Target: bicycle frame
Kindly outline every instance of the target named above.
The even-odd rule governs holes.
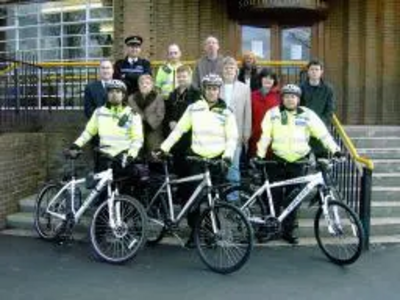
[[[277,218],[281,222],[306,198],[315,187],[323,185],[324,187],[325,183],[322,173],[318,172],[319,173],[299,177],[283,181],[275,182],[272,185],[267,178],[265,182],[261,187],[257,189],[244,205],[242,205],[241,210],[242,210],[253,204],[256,198],[266,191],[267,192],[268,202],[270,208],[270,212],[273,217],[276,217],[275,207],[274,206],[271,191],[271,189],[285,186],[302,184],[306,183],[306,185],[296,196],[293,200],[283,211]],[[321,198],[324,199],[324,197]]]
[[[201,192],[206,188],[208,189],[207,196],[209,205],[212,206],[213,204],[213,198],[210,191],[212,186],[210,171],[207,167],[205,172],[197,175],[188,176],[183,178],[170,180],[170,177],[167,165],[164,162],[164,167],[166,178],[164,182],[152,198],[148,207],[150,208],[162,192],[163,193],[166,189],[168,200],[168,209],[169,217],[170,221],[174,224],[178,224],[186,214],[187,212],[194,203]],[[184,183],[196,181],[200,181],[195,190],[192,194],[189,199],[184,206],[175,218],[175,214],[173,205],[172,186],[177,185]],[[214,221],[211,222],[214,223]]]
[[[94,175],[94,180],[100,180],[95,187],[86,198],[80,207],[76,212],[75,204],[75,190],[77,185],[82,184],[87,180],[84,178],[76,179],[73,177],[68,183],[63,186],[60,190],[50,201],[47,207],[46,212],[53,216],[54,216],[63,220],[67,220],[67,214],[60,214],[51,210],[52,205],[53,205],[63,192],[68,190],[71,192],[71,196],[68,201],[71,201],[71,208],[75,223],[79,220],[83,214],[94,200],[100,193],[104,188],[107,185],[108,200],[109,204],[109,208],[112,207],[113,199],[114,201],[115,194],[118,194],[118,190],[116,189],[112,192],[110,183],[113,181],[113,172],[111,168],[107,170]],[[113,222],[115,218],[111,218],[111,222]],[[109,212],[113,213],[112,208]]]

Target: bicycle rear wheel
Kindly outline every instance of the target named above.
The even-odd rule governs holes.
[[[334,200],[328,202],[328,211],[326,217],[321,206],[319,208],[315,216],[314,225],[314,230],[317,242],[323,253],[334,263],[340,265],[346,265],[354,263],[361,255],[365,241],[365,237],[363,228],[359,218],[353,210],[345,204],[338,201]]]
[[[195,240],[197,249],[201,259],[210,269],[218,273],[225,274],[234,272],[240,269],[248,261],[253,245],[253,235],[251,226],[242,212],[237,208],[227,203],[216,203],[213,208],[209,208],[205,209],[199,218],[195,230]],[[216,232],[214,232],[211,219],[215,218]]]
[[[265,222],[264,220],[266,215],[268,214],[268,210],[261,196],[256,197],[256,198],[252,204],[244,208],[241,207],[250,199],[253,192],[248,187],[244,186],[236,185],[238,186],[232,186],[222,193],[222,197],[226,202],[228,198],[229,200],[229,195],[233,193],[237,195],[238,201],[236,206],[240,207],[242,211],[252,226],[256,237],[261,242],[265,236],[265,230],[264,226]],[[229,202],[232,203],[237,203],[233,202]]]
[[[53,203],[51,207],[49,207],[50,202],[57,194],[61,190],[62,186],[56,183],[49,183],[41,190],[36,200],[34,211],[34,227],[39,236],[43,239],[48,240],[53,240],[62,234],[65,230],[65,225],[66,221],[50,214],[46,211],[49,209],[54,212],[66,215],[67,201],[70,201],[69,195],[66,191],[61,194]]]
[[[98,257],[107,262],[116,264],[125,262],[134,257],[144,244],[146,240],[147,220],[146,213],[141,203],[132,197],[119,195],[115,197],[113,206],[116,225],[115,229],[110,226],[110,215],[107,201],[103,202],[98,208],[95,213],[92,220],[90,230],[90,237],[92,246]],[[120,222],[116,221],[120,218]]]

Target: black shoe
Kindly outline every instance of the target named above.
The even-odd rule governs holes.
[[[292,233],[285,233],[282,235],[282,239],[292,245],[297,245],[299,243],[298,238],[297,236]]]
[[[186,243],[185,242],[185,247],[189,249],[194,249],[196,246],[194,238],[194,234],[191,233]]]

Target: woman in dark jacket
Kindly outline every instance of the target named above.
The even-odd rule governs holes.
[[[257,149],[257,144],[260,138],[261,134],[261,123],[266,112],[270,109],[280,104],[280,95],[278,87],[278,82],[276,74],[270,69],[265,68],[260,71],[259,77],[259,81],[262,87],[252,93],[252,133],[249,142],[249,156],[252,157],[256,155]]]
[[[250,86],[251,91],[254,91],[258,89],[260,85],[258,77],[258,69],[256,63],[256,56],[251,52],[247,52],[243,54],[242,61],[242,65],[240,69],[239,68],[238,80]]]

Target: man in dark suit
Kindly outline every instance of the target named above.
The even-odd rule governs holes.
[[[142,75],[147,74],[152,75],[151,66],[149,61],[145,59],[139,57],[141,50],[141,46],[143,42],[142,37],[138,36],[130,36],[125,39],[125,43],[127,47],[127,55],[125,59],[119,60],[115,63],[114,70],[114,78],[119,79],[124,81],[128,88],[128,96],[138,91],[138,78]]]
[[[106,103],[107,97],[107,93],[105,88],[105,84],[110,81],[113,77],[113,66],[111,60],[104,60],[100,62],[99,73],[99,80],[91,82],[86,86],[84,94],[84,111],[86,118],[90,119],[95,109],[102,106]]]
[[[91,82],[86,86],[84,94],[84,113],[87,118],[90,119],[94,111],[105,104],[107,100],[107,92],[105,87],[106,83],[110,82],[113,77],[113,63],[109,60],[104,60],[100,62],[99,71],[99,80]],[[94,136],[91,141],[91,145],[93,149],[97,148],[99,145],[99,141],[98,136]],[[97,171],[98,161],[99,157],[97,151],[93,151],[93,157],[94,161],[95,171]]]

